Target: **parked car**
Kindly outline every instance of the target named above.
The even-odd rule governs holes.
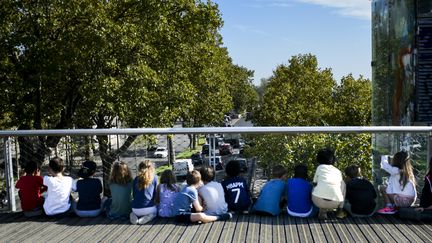
[[[224,168],[224,162],[221,156],[214,156],[216,157],[211,157],[208,164],[210,165],[208,166],[214,167],[215,165],[216,170],[223,170]]]
[[[184,177],[186,176],[188,172],[192,171],[194,168],[194,166],[191,159],[176,159],[174,163],[173,164],[173,172],[176,177]]]
[[[248,171],[248,164],[246,159],[244,158],[237,158],[233,160],[231,160],[227,163],[231,163],[233,161],[238,161],[240,165],[240,172],[243,173],[244,173]]]
[[[233,148],[230,143],[224,143],[219,146],[219,154],[222,155],[230,155],[234,153]]]
[[[157,147],[154,153],[154,157],[159,158],[166,158],[168,155],[168,151],[166,147]]]
[[[234,148],[238,148],[240,149],[244,147],[245,145],[244,140],[241,138],[234,138],[232,139],[224,139],[225,143],[229,143]]]
[[[198,153],[192,154],[191,159],[194,166],[199,166],[203,165],[203,158],[200,152],[196,152]]]

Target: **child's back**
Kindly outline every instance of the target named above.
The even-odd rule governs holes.
[[[41,190],[43,187],[43,179],[40,175],[36,175],[38,170],[36,162],[32,161],[27,163],[25,170],[27,174],[19,178],[16,184],[16,188],[19,189],[19,194],[21,202],[21,207],[23,211],[30,211],[38,208],[41,209],[43,203],[43,199],[41,196]]]
[[[62,175],[63,169],[63,160],[57,157],[52,159],[51,158],[49,165],[50,171],[54,176],[44,176],[43,180],[43,184],[48,187],[47,194],[43,207],[47,215],[54,215],[64,213],[69,210],[71,205],[70,201],[70,197],[72,189],[72,185],[73,181],[71,177]]]
[[[292,178],[287,180],[287,203],[288,201],[287,209],[288,213],[292,216],[305,217],[309,216],[312,211],[313,207],[311,196],[312,188],[312,184],[308,181],[302,178]]]
[[[230,161],[226,167],[226,172],[229,178],[226,179],[221,183],[224,190],[225,196],[225,200],[228,205],[228,211],[237,211],[241,212],[244,211],[248,211],[251,203],[251,199],[248,186],[246,180],[239,176],[240,172],[240,165],[238,161]]]
[[[185,213],[191,213],[191,206],[194,201],[198,200],[198,193],[197,189],[193,186],[191,185],[187,185],[189,186],[184,187],[180,192],[176,194],[175,201],[176,202],[174,205],[173,212],[175,215],[179,215]]]
[[[200,187],[198,191],[203,200],[206,206],[204,212],[209,215],[217,215],[227,213],[228,207],[225,201],[224,191],[222,185],[219,183],[214,181],[214,172],[213,168],[209,167],[203,167],[200,171],[201,175],[204,185]]]
[[[111,198],[107,200],[105,208],[108,217],[113,219],[118,218],[130,216],[129,215],[131,211],[132,189],[132,180],[131,173],[126,163],[122,162],[114,162],[110,175],[110,184]]]
[[[76,209],[80,210],[93,210],[100,209],[101,207],[101,202],[102,184],[100,180],[96,178],[85,178],[76,182],[76,188],[73,189],[78,192],[79,198]]]
[[[273,177],[276,177],[276,179],[272,179],[266,183],[262,189],[258,198],[254,206],[254,210],[258,212],[262,212],[267,213],[273,215],[278,215],[281,209],[279,204],[284,197],[286,189],[286,180],[285,182],[286,171],[284,167],[280,166],[275,166],[273,169]]]
[[[175,184],[171,186],[174,188],[169,188],[167,184],[160,184],[159,187],[159,196],[158,215],[161,217],[171,217],[175,216],[174,211],[173,213],[174,204],[176,197],[178,193],[178,188]]]
[[[347,183],[346,188],[346,198],[348,202],[349,202],[351,206],[351,210],[353,214],[362,215],[368,215],[374,212],[376,205],[375,199],[377,196],[376,192],[371,182],[366,179],[362,178],[355,178]]]

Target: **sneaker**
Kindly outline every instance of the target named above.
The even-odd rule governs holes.
[[[222,214],[218,216],[218,220],[221,221],[223,221],[231,219],[233,216],[231,213],[224,213],[226,214]]]
[[[138,218],[132,211],[130,214],[130,220],[131,224],[135,225],[138,224]]]
[[[380,214],[394,214],[398,211],[393,207],[385,207],[377,211]]]
[[[141,224],[145,224],[149,222],[157,216],[154,214],[149,214],[144,216],[143,216],[138,219],[138,224],[143,225]]]
[[[343,209],[339,209],[336,214],[336,217],[340,219],[343,219],[347,217],[347,212]]]

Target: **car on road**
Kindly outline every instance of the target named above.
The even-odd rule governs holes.
[[[168,151],[166,147],[157,147],[154,153],[154,157],[159,158],[164,158],[168,157]]]
[[[186,176],[188,172],[192,171],[194,168],[194,166],[191,159],[176,159],[174,163],[173,164],[173,172],[176,177],[184,177]]]
[[[224,143],[219,146],[219,154],[222,155],[230,155],[234,153],[233,147],[228,143]]]
[[[196,152],[198,153],[192,154],[191,159],[194,166],[199,166],[203,165],[203,157],[200,152]]]
[[[208,162],[209,166],[217,168],[215,169],[217,170],[223,170],[224,168],[224,162],[222,158],[222,156],[214,156],[216,157],[211,157]]]

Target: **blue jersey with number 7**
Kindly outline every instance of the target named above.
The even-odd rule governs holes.
[[[247,183],[244,178],[240,177],[233,177],[225,180],[221,183],[223,187],[225,194],[225,200],[228,205],[228,211],[245,211],[249,209],[251,203],[251,199]]]

